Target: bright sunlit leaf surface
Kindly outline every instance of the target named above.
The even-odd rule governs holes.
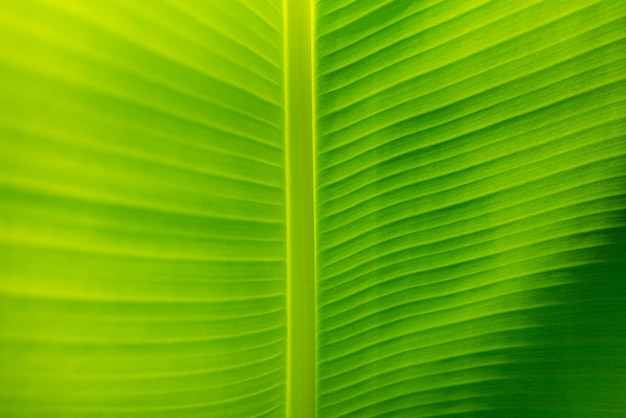
[[[155,1],[7,1],[0,1],[0,417],[224,417],[285,416],[285,211],[282,2]]]
[[[626,1],[617,0],[0,0],[0,418],[28,418],[345,417],[608,418],[625,416],[626,395]]]
[[[626,409],[626,248],[625,244],[626,170],[626,79],[626,3],[622,1],[502,0],[349,1],[319,0],[317,14],[317,63],[318,363],[318,416],[323,417],[432,417],[436,416],[509,417],[622,417]]]

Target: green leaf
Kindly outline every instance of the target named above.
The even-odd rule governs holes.
[[[620,417],[626,408],[626,60],[626,3],[620,0],[315,0],[158,0],[142,1],[6,0],[0,14],[0,417],[375,417]]]
[[[626,375],[625,189],[625,3],[616,1],[502,1],[348,2],[320,1],[317,29],[318,171],[318,417],[358,416],[587,417],[623,416]]]
[[[286,342],[285,277],[285,206],[282,15],[280,2],[240,4],[189,1],[107,2],[46,1],[2,2],[0,21],[0,220],[0,417],[144,416],[167,417],[284,415]]]

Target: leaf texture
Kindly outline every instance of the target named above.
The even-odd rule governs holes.
[[[626,121],[626,3],[620,0],[319,0],[308,2],[269,0],[177,0],[125,1],[24,0],[0,2],[0,417],[319,417],[621,417],[626,409]]]
[[[205,2],[160,0],[141,2],[114,0],[92,1],[1,1],[0,36],[0,417],[237,417],[284,416],[286,320],[285,293],[285,208],[282,1]]]
[[[626,157],[625,127],[626,107],[626,3],[617,0],[431,1],[318,1],[316,25],[317,235],[318,417],[423,417],[446,416],[507,417],[622,417],[626,387],[626,274],[625,261]]]

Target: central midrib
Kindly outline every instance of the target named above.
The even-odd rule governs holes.
[[[286,401],[287,417],[306,418],[315,416],[315,389],[316,385],[315,360],[316,355],[315,286],[315,243],[314,154],[313,57],[313,0],[297,1],[283,0],[284,28],[285,113],[286,171],[287,261],[287,362]]]

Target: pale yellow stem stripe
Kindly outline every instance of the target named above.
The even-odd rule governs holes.
[[[287,290],[288,328],[287,391],[287,416],[294,418],[315,417],[315,346],[315,231],[314,208],[313,96],[312,91],[313,70],[312,61],[312,1],[284,0],[285,76],[285,104],[287,195],[287,244],[288,278]]]

